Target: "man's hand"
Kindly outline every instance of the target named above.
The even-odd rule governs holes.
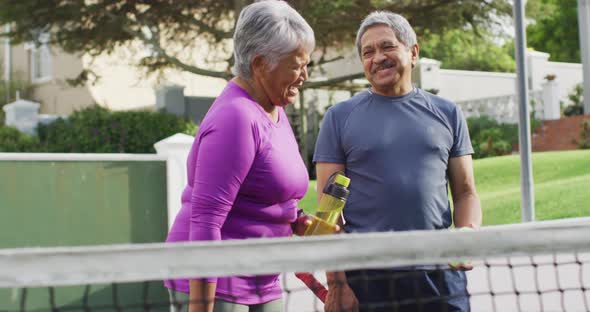
[[[473,265],[472,265],[471,261],[459,261],[457,262],[453,262],[449,263],[449,267],[453,270],[460,271],[469,271],[473,269]],[[470,224],[467,226],[458,228],[457,230],[460,231],[471,231],[476,230],[480,227],[474,224]]]
[[[473,266],[471,262],[469,261],[462,261],[460,262],[455,262],[449,263],[449,267],[453,270],[458,271],[469,271],[473,269]]]
[[[354,293],[347,283],[345,281],[344,283],[340,283],[330,286],[328,292],[324,306],[324,312],[359,312],[359,304],[357,299]]]

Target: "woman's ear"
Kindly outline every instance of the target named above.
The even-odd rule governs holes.
[[[254,57],[251,63],[252,71],[253,74],[259,74],[265,71],[266,71],[266,65],[267,67],[266,61],[263,56],[259,55],[258,55]]]

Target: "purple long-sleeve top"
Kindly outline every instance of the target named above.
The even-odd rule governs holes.
[[[292,236],[291,224],[297,218],[297,201],[304,196],[308,186],[308,174],[298,150],[298,146],[284,110],[279,107],[279,119],[277,123],[273,122],[260,106],[238,85],[231,81],[215,101],[200,126],[187,160],[187,185],[182,194],[182,206],[168,235],[167,242],[239,239]],[[207,281],[217,281],[216,298],[242,304],[258,304],[282,298],[278,275],[248,276],[221,277]],[[165,282],[166,286],[182,292],[189,292],[188,278]]]

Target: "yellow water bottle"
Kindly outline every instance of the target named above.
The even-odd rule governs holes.
[[[312,219],[312,223],[305,232],[304,235],[317,235],[334,234],[334,225],[336,224],[344,206],[349,193],[348,187],[350,183],[350,179],[341,172],[336,172],[330,176],[323,190],[323,194],[316,212]]]

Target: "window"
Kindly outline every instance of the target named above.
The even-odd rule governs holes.
[[[49,34],[41,34],[39,37],[39,44],[31,43],[27,44],[26,47],[29,51],[30,61],[29,63],[30,65],[31,83],[39,83],[51,80],[52,76],[52,57],[50,47],[48,42],[49,40]]]

